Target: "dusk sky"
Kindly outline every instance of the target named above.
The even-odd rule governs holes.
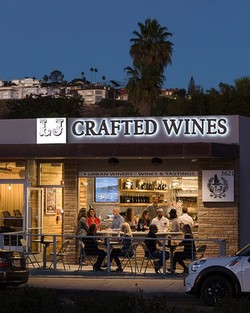
[[[189,80],[193,76],[196,84],[202,86],[205,90],[213,87],[217,89],[220,82],[234,85],[234,80],[246,76],[250,76],[250,0],[128,0],[124,1],[114,0],[45,0],[41,1],[31,0],[1,0],[0,22],[1,36],[0,61],[0,80],[21,79],[25,77],[35,77],[41,80],[45,74],[49,75],[54,70],[60,70],[64,75],[65,80],[69,81],[81,76],[81,72],[85,72],[86,79],[91,80],[90,67],[97,68],[97,76],[92,75],[92,81],[100,81],[103,75],[107,81],[112,80],[125,83],[127,77],[124,67],[133,65],[129,53],[130,45],[130,39],[134,37],[133,31],[138,29],[138,22],[144,23],[147,18],[156,19],[160,25],[165,27],[174,35],[168,39],[173,43],[172,65],[166,67],[164,88],[187,88]]]

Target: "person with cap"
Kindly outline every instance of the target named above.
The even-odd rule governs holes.
[[[151,224],[153,224],[157,226],[159,232],[160,231],[168,231],[169,229],[169,222],[168,218],[164,217],[163,213],[163,209],[162,208],[158,208],[157,211],[157,215],[156,217],[152,219]]]
[[[175,208],[174,210],[173,207],[169,212],[170,227],[171,231],[176,232],[180,232],[180,224],[179,220],[177,216],[177,212]]]

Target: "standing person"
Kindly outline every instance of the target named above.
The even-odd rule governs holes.
[[[85,246],[84,250],[87,255],[94,255],[98,256],[96,262],[93,266],[93,270],[95,271],[99,271],[101,270],[101,266],[107,254],[103,249],[99,249],[98,245],[98,241],[97,238],[91,238],[96,236],[97,227],[96,224],[91,224],[89,228],[89,230],[86,236],[86,237],[83,238],[83,242]]]
[[[157,215],[157,209],[161,208],[160,207],[159,201],[160,197],[161,196],[156,195],[152,195],[151,197],[152,199],[152,203],[147,206],[146,209],[147,210],[150,212],[150,215],[152,219],[156,217]]]
[[[136,230],[137,225],[138,221],[138,218],[135,216],[133,208],[128,208],[126,212],[125,219],[124,218],[125,222],[126,222],[130,225],[131,229],[132,230]]]
[[[142,213],[142,215],[139,220],[137,226],[137,231],[145,231],[149,230],[150,223],[151,219],[150,213],[146,208]]]
[[[145,257],[149,257],[149,252],[156,261],[154,261],[154,268],[156,273],[158,273],[160,270],[163,264],[163,251],[157,248],[157,245],[161,243],[157,240],[156,232],[157,234],[158,230],[158,229],[156,225],[155,224],[151,224],[149,227],[149,233],[147,234],[147,238],[144,242],[148,250],[149,251],[145,251]],[[166,259],[167,261],[169,258],[169,252],[166,251],[165,253]]]
[[[118,208],[114,208],[113,211],[113,218],[111,226],[111,229],[120,229],[123,222],[124,222],[124,218],[120,215],[120,209]]]
[[[77,229],[76,233],[77,235],[81,235],[86,236],[87,232],[88,232],[87,217],[87,212],[86,208],[81,208],[79,211],[77,219]]]
[[[183,207],[182,209],[182,213],[184,213],[179,217],[179,221],[182,226],[186,224],[188,224],[192,227],[194,226],[194,222],[192,217],[188,214],[188,209],[187,207]]]
[[[177,212],[176,209],[171,209],[169,213],[170,226],[170,230],[174,232],[180,232],[180,224],[179,220],[177,216]]]
[[[160,231],[167,231],[169,228],[169,222],[168,218],[164,217],[163,214],[163,209],[159,208],[158,210],[157,208],[157,217],[153,218],[151,222],[151,224],[155,224],[157,227],[159,232]]]
[[[96,215],[95,209],[91,207],[88,211],[87,218],[87,224],[89,228],[91,224],[96,224],[97,228],[97,230],[100,230],[101,226],[101,222],[99,218]]]
[[[110,259],[110,265],[114,259],[115,263],[116,262],[117,267],[116,271],[120,272],[124,271],[123,270],[121,266],[121,262],[119,258],[119,256],[124,256],[129,254],[131,256],[133,255],[132,246],[132,234],[130,226],[127,222],[123,222],[121,226],[121,232],[123,232],[123,236],[118,239],[122,242],[122,247],[120,248],[114,248],[111,250]]]
[[[179,263],[183,268],[183,273],[186,273],[188,269],[184,262],[185,259],[193,259],[196,252],[195,244],[193,240],[193,236],[190,225],[188,224],[187,224],[183,226],[182,230],[184,234],[184,239],[177,245],[180,246],[184,246],[183,251],[177,251],[174,253],[173,262],[173,269],[175,272],[176,268],[176,263]]]

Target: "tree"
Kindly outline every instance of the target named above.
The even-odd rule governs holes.
[[[43,78],[43,82],[46,83],[47,83],[49,79],[48,75],[44,75]]]
[[[125,69],[130,77],[127,86],[129,93],[129,100],[132,101],[140,115],[151,115],[158,99],[160,94],[161,88],[165,78],[164,75],[164,70],[168,64],[171,64],[172,50],[173,44],[167,40],[173,33],[168,32],[166,27],[161,27],[156,19],[146,19],[145,24],[141,23],[137,23],[140,29],[139,33],[136,29],[133,33],[136,37],[129,40],[132,44],[130,48],[130,54],[133,60],[133,67],[126,67]]]
[[[57,70],[55,70],[51,72],[49,76],[49,78],[51,81],[51,82],[55,83],[59,83],[63,82],[64,76],[61,71]]]
[[[94,68],[95,76],[95,83],[96,81],[96,80],[98,69],[96,68]]]
[[[193,76],[192,76],[189,82],[188,87],[188,95],[191,96],[195,93],[196,85],[195,87],[195,82]]]
[[[78,96],[73,98],[69,98],[63,97],[59,98],[38,96],[37,98],[30,97],[23,99],[12,100],[8,100],[7,105],[9,111],[4,118],[10,119],[9,118],[13,119],[28,118],[56,117],[80,117],[83,106],[83,102],[82,98]]]
[[[94,68],[92,67],[90,68],[91,76],[91,84],[92,82],[92,74],[94,70]]]

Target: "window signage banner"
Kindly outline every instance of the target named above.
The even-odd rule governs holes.
[[[150,117],[140,118],[136,117],[116,118],[90,118],[68,119],[68,143],[147,143],[151,142],[155,143],[202,142],[233,143],[238,143],[238,116],[195,116],[193,117]]]
[[[198,176],[198,171],[147,171],[135,172],[124,171],[120,172],[79,172],[78,175],[80,177],[130,177],[187,177]]]
[[[234,202],[234,170],[203,170],[202,173],[202,202]]]

